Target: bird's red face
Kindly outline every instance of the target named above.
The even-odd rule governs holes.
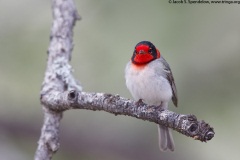
[[[148,63],[155,59],[160,58],[160,53],[151,42],[147,41],[141,41],[143,42],[139,42],[136,46],[132,57],[132,63],[136,64],[137,65],[143,65]]]

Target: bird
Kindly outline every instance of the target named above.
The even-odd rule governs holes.
[[[125,77],[126,85],[131,94],[135,101],[139,102],[141,101],[149,105],[154,105],[159,107],[162,109],[167,109],[169,101],[172,99],[173,104],[177,107],[178,104],[177,91],[173,75],[169,65],[160,53],[160,51],[149,41],[142,41],[137,43],[134,49],[134,51],[130,60],[127,64],[125,70]],[[171,131],[168,127],[162,125],[158,125],[159,147],[160,151],[174,151],[175,147]]]

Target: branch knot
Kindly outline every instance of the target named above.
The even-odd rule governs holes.
[[[75,90],[71,90],[70,92],[69,90],[68,96],[68,100],[72,103],[76,102],[78,99],[78,92]]]

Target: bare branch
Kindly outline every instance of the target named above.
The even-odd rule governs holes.
[[[57,95],[67,90],[74,89],[80,91],[83,89],[81,87],[77,82],[72,75],[72,71],[71,67],[68,62],[71,58],[71,52],[73,48],[73,33],[72,31],[76,21],[80,18],[78,14],[74,4],[72,0],[52,0],[53,23],[51,28],[50,43],[48,51],[48,62],[42,87],[41,93],[41,97],[48,97],[50,101],[52,96],[57,97]],[[62,117],[62,112],[58,112],[49,110],[48,106],[43,105],[44,113],[44,121],[43,126],[41,132],[41,136],[38,143],[38,147],[35,154],[35,160],[50,160],[53,154],[58,150],[59,146],[59,127],[60,121]]]
[[[93,93],[79,92],[72,90],[74,91],[68,91],[64,93],[59,95],[50,101],[47,99],[42,99],[42,103],[47,106],[53,110],[57,111],[61,110],[62,111],[69,109],[81,109],[105,111],[117,115],[125,115],[152,122],[166,126],[175,130],[187,136],[193,137],[196,140],[204,141],[205,142],[212,139],[214,135],[213,128],[203,121],[197,121],[196,116],[192,115],[186,115],[178,114],[168,110],[163,110],[159,108],[161,107],[155,106],[150,106],[146,104],[133,101],[119,96],[120,95],[115,95],[100,93]]]
[[[203,121],[197,121],[197,118],[193,115],[183,115],[172,112],[168,110],[161,110],[160,107],[147,105],[143,103],[137,103],[131,100],[115,95],[100,93],[90,93],[82,92],[82,88],[72,75],[72,70],[69,62],[71,58],[71,54],[73,47],[73,28],[76,22],[79,18],[79,16],[72,0],[52,0],[53,21],[50,38],[50,43],[48,51],[48,61],[44,79],[41,91],[41,98],[40,98],[44,112],[44,121],[37,149],[35,155],[35,160],[50,160],[52,156],[58,149],[60,145],[59,140],[59,129],[60,121],[65,110],[74,109],[102,110],[117,115],[126,115],[138,118],[139,119],[146,120],[169,127],[187,136],[193,137],[194,139],[202,141],[207,141],[212,139],[215,133],[214,133],[213,128]]]
[[[50,112],[46,109],[44,113],[44,121],[39,142],[38,141],[38,146],[37,150],[35,154],[35,160],[50,160],[52,157],[53,153],[55,153],[58,149],[60,147],[59,138],[59,129],[60,121],[62,117],[62,112],[56,113],[58,112]]]

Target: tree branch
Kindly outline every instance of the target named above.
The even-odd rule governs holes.
[[[159,108],[161,107],[155,106],[150,106],[142,102],[141,103],[121,97],[118,95],[114,95],[102,93],[93,93],[79,92],[72,90],[59,95],[50,101],[46,98],[47,99],[42,99],[42,103],[47,106],[52,110],[58,111],[60,110],[62,111],[70,109],[84,109],[96,111],[97,110],[101,111],[105,111],[117,115],[125,115],[148,121],[157,123],[173,129],[187,136],[193,137],[196,140],[204,141],[205,142],[212,139],[214,135],[214,132],[212,127],[203,121],[197,121],[196,116],[192,115],[186,115],[178,114],[168,110],[163,110]],[[56,103],[58,105],[56,108]]]
[[[50,38],[50,43],[48,51],[48,61],[44,79],[42,86],[40,99],[41,101],[44,113],[44,120],[40,138],[38,143],[38,147],[35,154],[35,160],[50,160],[59,147],[59,129],[60,121],[65,110],[74,109],[102,110],[117,115],[126,115],[163,125],[173,129],[187,136],[193,137],[194,139],[206,142],[207,141],[212,139],[215,133],[214,133],[213,128],[203,121],[198,121],[195,115],[183,115],[172,112],[168,110],[162,110],[156,106],[150,106],[143,103],[137,103],[131,100],[115,95],[100,93],[90,93],[82,92],[82,88],[72,75],[72,70],[69,64],[73,47],[73,33],[72,31],[76,21],[80,18],[72,0],[52,0],[53,21]]]
[[[50,43],[48,51],[48,62],[43,83],[41,91],[41,97],[48,97],[48,101],[55,97],[67,90],[73,89],[79,91],[83,90],[81,87],[72,75],[72,70],[69,64],[69,60],[71,59],[71,52],[73,48],[73,33],[72,31],[75,24],[76,20],[80,19],[74,4],[72,0],[52,0],[52,4],[53,22],[51,30]],[[59,141],[59,129],[60,121],[62,117],[62,111],[51,111],[47,105],[43,105],[44,115],[44,121],[42,129],[40,138],[38,142],[38,147],[35,154],[35,160],[51,160],[52,156],[58,149],[60,144]],[[59,106],[56,103],[55,106]]]

